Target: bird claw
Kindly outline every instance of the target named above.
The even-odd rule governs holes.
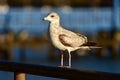
[[[59,66],[57,67],[66,68],[71,68],[71,66]]]
[[[57,66],[63,68],[65,66]]]
[[[66,68],[71,68],[71,66],[63,66]]]

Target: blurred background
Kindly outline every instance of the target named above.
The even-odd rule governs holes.
[[[48,13],[52,12],[56,12],[60,15],[61,19],[61,25],[65,28],[71,30],[75,32],[79,32],[87,36],[89,40],[89,41],[93,41],[99,44],[103,48],[99,49],[92,49],[88,51],[79,50],[72,52],[72,68],[80,69],[85,70],[91,70],[107,72],[116,73],[120,73],[120,19],[120,0],[0,0],[0,60],[28,63],[41,65],[54,66],[58,66],[60,63],[60,51],[52,46],[48,37],[48,23],[50,23],[46,21],[42,21],[42,17],[43,19]],[[28,80],[58,80],[58,79],[46,77],[38,76],[28,75],[26,76]],[[13,80],[13,73],[0,71],[0,77],[4,80]],[[65,58],[65,65],[67,65],[68,60],[68,56],[66,53]]]

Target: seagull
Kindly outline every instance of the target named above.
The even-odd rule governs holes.
[[[91,48],[98,48],[100,47],[95,47],[93,46],[97,44],[96,43],[90,42],[88,42],[87,37],[79,33],[76,33],[72,31],[68,30],[64,28],[60,25],[60,18],[58,14],[54,12],[52,12],[48,14],[48,16],[43,18],[43,20],[46,20],[50,22],[49,25],[49,32],[52,44],[57,48],[61,50],[61,65],[58,67],[64,67],[71,68],[71,52],[79,49],[87,49],[89,50]],[[64,56],[63,51],[67,51],[69,55],[69,64],[68,66],[64,66],[63,63]]]

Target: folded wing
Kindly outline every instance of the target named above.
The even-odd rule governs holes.
[[[84,37],[82,36],[84,35],[80,36],[77,34],[68,34],[70,35],[66,34],[60,34],[59,37],[60,42],[64,45],[66,46],[73,47],[78,47],[84,44],[85,42],[86,44],[86,38]]]

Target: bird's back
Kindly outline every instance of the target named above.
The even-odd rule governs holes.
[[[61,34],[64,35],[64,41],[69,44],[71,44],[72,47],[78,47],[87,42],[87,38],[83,35],[79,33],[79,34],[66,29],[62,28]]]

